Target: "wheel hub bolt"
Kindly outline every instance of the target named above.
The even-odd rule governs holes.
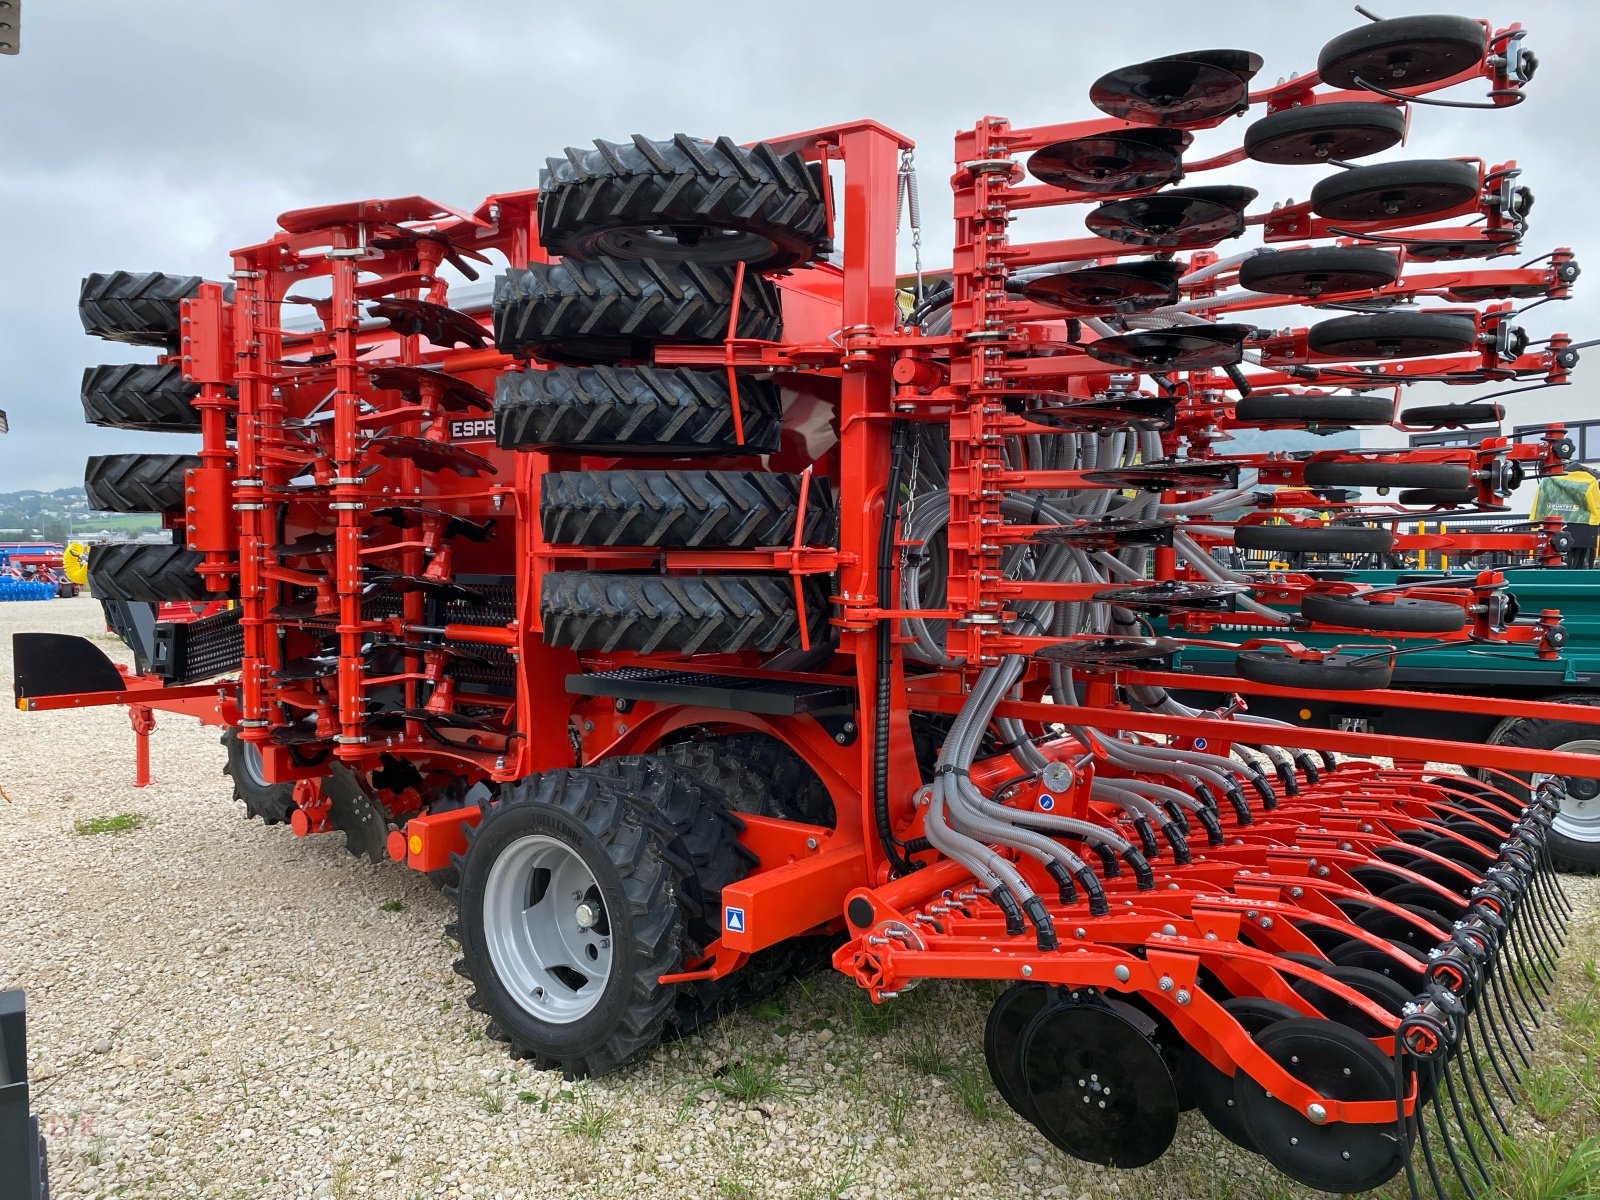
[[[599,922],[600,914],[598,907],[586,901],[578,904],[575,910],[575,918],[579,926],[586,929],[593,928]]]

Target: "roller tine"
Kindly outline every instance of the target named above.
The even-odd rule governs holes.
[[[1443,1080],[1459,1130],[1478,1174],[1486,1186],[1492,1182],[1480,1157],[1471,1131],[1461,1105],[1454,1078],[1450,1073],[1448,1060],[1439,1065],[1438,1074]],[[1470,1197],[1473,1190],[1457,1162],[1457,1170],[1462,1176]],[[1447,1137],[1446,1144],[1450,1144]]]

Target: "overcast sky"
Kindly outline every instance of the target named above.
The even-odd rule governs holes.
[[[22,55],[0,58],[0,216],[8,284],[0,294],[0,401],[12,428],[0,441],[0,491],[80,483],[86,455],[131,450],[191,450],[192,438],[118,433],[83,425],[77,395],[83,366],[150,357],[84,336],[75,311],[79,279],[90,270],[159,270],[224,277],[230,248],[266,238],[279,211],[318,203],[417,193],[469,210],[486,194],[534,186],[544,157],[595,138],[683,133],[748,141],[860,117],[876,118],[917,140],[929,265],[948,254],[951,136],[987,113],[1029,125],[1093,117],[1087,87],[1104,70],[1161,54],[1222,46],[1254,50],[1267,60],[1258,82],[1313,69],[1320,44],[1362,21],[1348,3],[1144,1],[1137,3],[838,3],[550,3],[516,0],[23,0]],[[1542,65],[1523,107],[1492,113],[1416,107],[1410,142],[1384,158],[1480,155],[1494,163],[1516,156],[1537,196],[1527,257],[1566,244],[1593,260],[1595,122],[1600,112],[1600,26],[1592,0],[1527,0],[1454,12],[1529,27]],[[1194,179],[1258,186],[1262,204],[1308,194],[1321,169],[1246,165]],[[1528,315],[1535,337],[1560,329],[1580,338],[1599,335],[1600,279],[1581,279],[1576,300]],[[1592,384],[1509,400],[1516,422],[1594,415]],[[1052,216],[1029,214],[1021,239],[1081,232],[1081,209]],[[1190,158],[1239,144],[1242,120],[1200,136]],[[1385,17],[1444,7],[1368,0]]]

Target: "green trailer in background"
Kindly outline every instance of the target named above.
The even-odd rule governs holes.
[[[1600,704],[1600,575],[1591,569],[1507,568],[1504,573],[1524,619],[1547,609],[1560,610],[1567,637],[1558,659],[1540,659],[1514,648],[1445,643],[1421,651],[1427,640],[1407,639],[1400,645],[1409,652],[1397,656],[1391,687],[1480,698],[1483,704],[1473,711],[1440,711],[1388,708],[1353,691],[1335,701],[1263,696],[1249,696],[1249,712],[1295,724],[1396,735],[1473,741],[1586,753],[1600,753],[1600,734],[1594,726],[1554,721],[1500,718],[1494,702],[1498,698]],[[1600,873],[1600,780],[1567,777],[1567,797],[1555,824],[1551,846],[1559,865],[1568,870]],[[1325,649],[1338,645],[1382,645],[1380,636],[1369,634],[1300,634],[1255,628],[1215,629],[1209,638],[1245,641],[1255,637],[1290,636],[1310,647]],[[1234,653],[1224,649],[1185,647],[1176,657],[1174,669],[1216,675],[1234,674]],[[1340,574],[1344,579],[1379,586],[1425,577],[1417,572],[1358,570]],[[1215,704],[1215,693],[1181,697],[1196,704]]]

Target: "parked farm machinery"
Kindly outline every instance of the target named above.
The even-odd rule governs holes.
[[[89,333],[158,350],[158,361],[86,371],[84,412],[100,426],[199,433],[198,455],[102,457],[90,465],[97,507],[162,511],[173,545],[96,547],[89,569],[97,593],[129,602],[237,601],[187,629],[151,675],[120,672],[91,645],[41,634],[17,638],[17,697],[30,710],[109,702],[201,713],[221,724],[235,793],[254,815],[437,875],[452,897],[470,1002],[514,1055],[576,1077],[611,1072],[827,959],[883,1003],[929,977],[1005,980],[983,1038],[995,1086],[1053,1145],[1078,1158],[1132,1168],[1163,1153],[1185,1105],[1307,1187],[1360,1192],[1406,1171],[1414,1184],[1483,1186],[1568,911],[1544,846],[1563,791],[1508,772],[1593,773],[1583,755],[1289,727],[1251,715],[1252,696],[1365,694],[1389,707],[1450,707],[1456,698],[1387,688],[1394,660],[1417,637],[1549,658],[1563,643],[1559,613],[1520,613],[1500,574],[1378,588],[1303,573],[1234,571],[1212,547],[1378,546],[1420,511],[1493,508],[1524,478],[1562,470],[1573,449],[1558,427],[1532,443],[1498,436],[1499,393],[1565,382],[1578,357],[1566,334],[1533,339],[1517,323],[1523,308],[1569,294],[1575,257],[1523,248],[1532,196],[1514,163],[1463,158],[1355,164],[1446,107],[1503,109],[1519,103],[1536,64],[1521,31],[1448,16],[1377,21],[1329,42],[1315,71],[1252,91],[1261,59],[1240,50],[1174,55],[1106,73],[1090,91],[1100,117],[1031,127],[987,116],[956,137],[951,267],[896,286],[899,225],[922,226],[910,141],[868,120],[762,141],[633,138],[551,157],[538,190],[497,193],[467,212],[414,196],[290,211],[269,239],[236,251],[228,281],[117,272],[86,279],[80,306]],[[1466,447],[1228,454],[1229,430],[1455,427],[1484,427]],[[1244,161],[1308,168],[1310,200],[1269,206],[1212,173]],[[1233,679],[1174,674],[1173,654],[1239,623],[1257,626]],[[1088,236],[1026,241],[1030,212],[1084,207]],[[1490,387],[1485,399],[1401,409],[1398,398],[1414,383]],[[1600,723],[1586,708],[1506,700],[1504,715]],[[1197,132],[1243,128],[1235,149],[1186,159]],[[490,305],[473,305],[460,281],[502,261]],[[1550,531],[1530,526],[1507,548],[1542,556]],[[1172,698],[1177,687],[1213,690],[1205,709]],[[1238,254],[1217,247],[1249,231],[1264,245]],[[1343,644],[1314,651],[1298,636],[1332,632]],[[1480,768],[1484,783],[1428,764]]]

